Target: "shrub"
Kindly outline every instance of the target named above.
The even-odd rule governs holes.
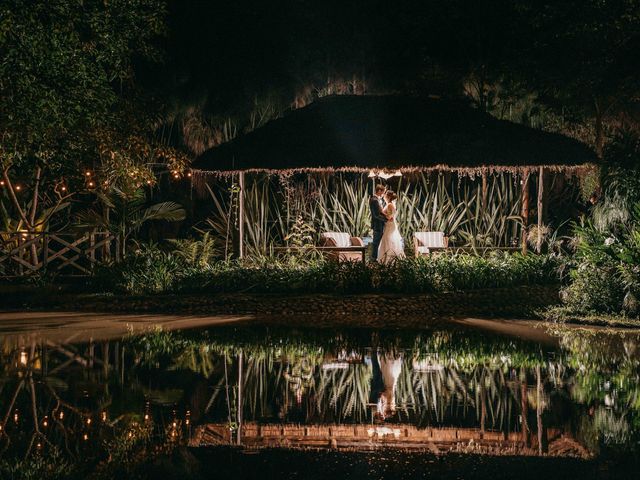
[[[327,262],[321,260],[301,263],[283,262],[267,259],[256,262],[221,262],[197,271],[193,270],[185,274],[180,280],[178,287],[182,292],[228,292],[283,293],[414,293],[504,287],[520,285],[547,284],[558,283],[558,258],[550,256],[497,254],[486,258],[463,254],[465,255],[447,255],[400,260],[390,265],[374,263],[364,265],[359,262]]]
[[[131,294],[144,294],[163,293],[171,291],[176,284],[177,279],[186,272],[187,268],[184,262],[174,254],[165,252],[156,246],[140,244],[137,249],[125,257],[122,262],[105,267],[101,267],[94,278],[94,285],[100,290],[104,291],[123,292]]]

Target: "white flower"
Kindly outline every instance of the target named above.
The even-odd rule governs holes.
[[[614,237],[609,237],[605,239],[604,244],[607,246],[609,246],[616,242]]]

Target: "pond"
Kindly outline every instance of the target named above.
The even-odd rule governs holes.
[[[314,328],[292,328],[273,321],[228,322],[224,325],[203,327],[204,321],[159,326],[147,319],[127,318],[131,330],[98,328],[105,320],[78,315],[63,327],[40,319],[28,328],[4,327],[0,332],[2,343],[2,376],[0,382],[0,476],[55,478],[114,478],[119,476],[149,478],[264,478],[268,476],[318,478],[414,478],[418,473],[445,478],[552,478],[578,474],[586,478],[616,478],[637,467],[640,436],[640,337],[636,334],[611,333],[594,330],[563,329],[553,332],[489,322],[477,322],[483,327],[444,323],[417,330]]]

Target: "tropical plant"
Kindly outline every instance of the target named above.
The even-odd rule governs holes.
[[[120,244],[121,255],[126,255],[127,242],[132,235],[136,234],[146,222],[161,220],[174,222],[183,220],[186,216],[185,210],[178,203],[167,201],[148,206],[145,191],[141,189],[136,190],[130,195],[117,188],[113,187],[106,193],[96,193],[100,203],[96,206],[78,213],[76,219],[76,226],[80,228],[101,229],[115,234]]]

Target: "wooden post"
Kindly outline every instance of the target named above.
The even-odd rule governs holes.
[[[239,258],[244,258],[244,226],[245,220],[244,215],[244,201],[245,179],[245,174],[242,170],[239,174],[239,253]]]
[[[243,419],[242,416],[242,412],[243,400],[242,395],[243,373],[243,353],[241,350],[238,357],[239,364],[238,369],[238,394],[237,399],[238,403],[237,410],[237,444],[241,445],[242,438],[241,436]]]
[[[521,413],[522,422],[521,426],[522,430],[521,433],[523,442],[525,446],[529,446],[529,437],[528,414],[527,382],[526,373],[523,367],[520,370],[520,391]]]
[[[541,165],[539,168],[538,184],[537,201],[537,239],[536,248],[538,253],[541,253],[542,241],[543,215],[543,205],[544,183],[544,169]]]
[[[487,175],[485,171],[483,171],[482,174],[482,204],[482,208],[485,209],[487,205],[488,197],[488,186]]]
[[[522,182],[522,207],[521,211],[522,223],[522,234],[521,243],[522,253],[525,254],[527,253],[527,232],[529,213],[529,181],[530,173],[529,169],[525,169]]]
[[[536,410],[537,431],[538,453],[540,455],[544,454],[543,441],[544,443],[543,434],[543,429],[544,429],[542,417],[542,392],[543,394],[541,379],[541,369],[538,364],[536,367],[536,377],[537,381],[536,396],[537,401]]]

